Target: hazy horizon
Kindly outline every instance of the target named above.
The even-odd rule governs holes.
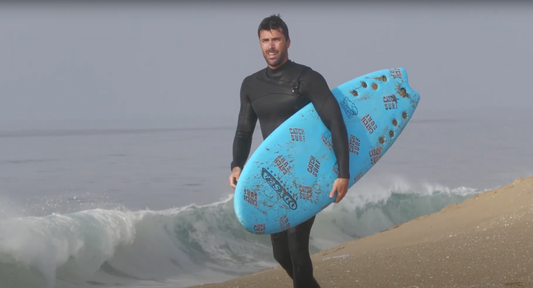
[[[533,102],[525,90],[532,65],[533,37],[529,29],[533,24],[533,5],[521,4],[500,5],[444,4],[434,5],[417,3],[368,5],[348,4],[333,1],[330,5],[313,3],[306,5],[264,5],[233,2],[221,5],[206,2],[177,4],[101,4],[71,5],[51,4],[1,5],[0,40],[3,44],[0,69],[0,122],[21,121],[29,122],[122,119],[171,120],[184,117],[205,125],[212,123],[234,125],[238,108],[238,90],[244,77],[266,66],[258,45],[256,30],[259,23],[266,16],[279,13],[288,24],[292,43],[289,54],[291,60],[308,65],[323,74],[331,88],[351,79],[373,71],[395,67],[404,67],[408,73],[411,86],[421,94],[421,102],[415,117],[431,118],[443,113],[462,110],[475,115],[487,115],[501,109],[500,113],[511,116],[514,110],[526,112]]]

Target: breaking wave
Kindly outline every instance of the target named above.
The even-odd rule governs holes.
[[[233,208],[233,197],[229,197],[223,201],[203,206],[190,205],[185,207],[160,211],[129,211],[125,209],[91,209],[68,214],[52,214],[42,217],[13,216],[0,218],[0,278],[4,288],[61,287],[183,287],[204,283],[222,281],[250,273],[276,265],[271,253],[269,236],[252,234],[243,229],[236,219]],[[354,185],[342,203],[328,207],[317,216],[311,235],[311,252],[315,253],[355,239],[373,234],[424,215],[438,212],[446,206],[460,202],[482,191],[466,187],[452,188],[427,184],[411,184],[399,178],[386,183]]]

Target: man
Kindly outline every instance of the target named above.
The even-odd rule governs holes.
[[[231,187],[235,188],[243,167],[250,153],[252,137],[257,120],[259,120],[263,138],[264,139],[289,117],[309,103],[313,103],[316,110],[326,127],[331,131],[333,148],[339,165],[339,176],[334,182],[330,195],[332,199],[337,192],[336,204],[343,199],[347,191],[349,183],[349,153],[347,132],[338,103],[321,74],[306,66],[295,63],[288,58],[288,50],[290,46],[289,29],[279,15],[272,15],[261,22],[258,29],[258,35],[262,52],[268,66],[244,79],[240,91],[240,108],[237,127],[233,144],[233,158],[229,180]],[[313,268],[309,253],[309,237],[315,216],[307,221],[280,233],[271,234],[271,239],[274,257],[293,280],[293,287],[298,288],[320,288],[313,275]]]

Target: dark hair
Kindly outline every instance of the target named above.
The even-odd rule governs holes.
[[[258,37],[259,35],[261,30],[281,30],[287,40],[289,40],[289,30],[286,24],[281,18],[279,14],[277,15],[272,15],[263,19],[258,28]]]

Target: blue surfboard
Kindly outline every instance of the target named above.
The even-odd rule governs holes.
[[[234,208],[239,221],[248,231],[258,234],[269,234],[284,231],[303,222],[320,212],[336,199],[329,197],[334,180],[338,178],[338,165],[332,146],[331,133],[322,122],[312,104],[308,104],[283,123],[262,142],[248,160],[243,169],[236,187],[234,197]],[[340,85],[331,91],[340,105],[347,129],[350,154],[350,188],[378,162],[396,140],[408,123],[417,107],[420,99],[420,95],[409,86],[407,72],[402,68],[381,70],[358,77]]]

